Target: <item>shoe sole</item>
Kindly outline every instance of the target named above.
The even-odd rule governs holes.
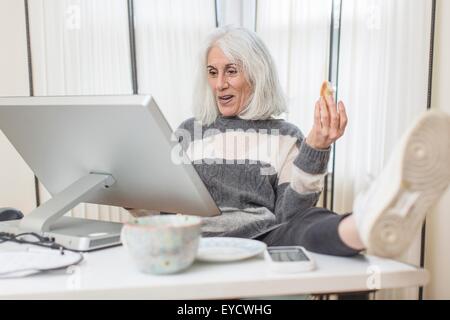
[[[433,206],[448,187],[450,180],[450,116],[442,112],[430,111],[423,115],[406,135],[400,160],[400,179],[396,180],[397,187],[390,197],[386,197],[388,201],[377,215],[369,235],[369,253],[386,257],[395,257],[401,255],[409,246],[414,238],[420,230],[428,210]]]

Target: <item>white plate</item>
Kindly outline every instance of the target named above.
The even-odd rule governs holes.
[[[197,255],[197,260],[212,262],[220,262],[235,261],[249,258],[264,252],[267,246],[262,241],[248,239],[227,237],[207,237],[205,238],[201,238]]]

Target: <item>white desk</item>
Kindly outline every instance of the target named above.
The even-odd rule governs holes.
[[[196,262],[187,270],[178,274],[163,276],[146,275],[137,271],[124,248],[115,247],[86,254],[83,262],[77,267],[67,270],[35,275],[24,278],[8,279],[0,279],[0,299],[221,299],[323,293],[353,292],[423,285],[427,283],[429,276],[426,270],[390,260],[367,256],[344,258],[313,254],[318,267],[314,272],[293,274],[276,274],[269,271],[262,256],[238,262],[217,264]],[[1,250],[10,244],[0,244]],[[367,287],[368,283],[377,287]]]

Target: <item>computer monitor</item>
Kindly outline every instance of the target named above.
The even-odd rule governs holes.
[[[0,97],[0,128],[53,197],[20,220],[0,223],[0,231],[18,233],[30,231],[53,237],[56,242],[75,250],[86,251],[119,244],[122,224],[118,223],[92,220],[62,216],[78,204],[82,202],[132,208],[149,209],[172,213],[179,213],[206,216],[220,215],[220,211],[191,163],[182,150],[169,125],[152,97],[147,95],[118,96],[69,96],[47,97]]]

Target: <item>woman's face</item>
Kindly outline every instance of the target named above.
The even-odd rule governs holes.
[[[234,63],[231,62],[224,54],[220,48],[214,46],[209,51],[207,59],[207,67],[208,81],[216,100],[219,111],[223,116],[237,116],[243,108],[248,104],[251,93],[251,86],[247,81],[240,67]]]

